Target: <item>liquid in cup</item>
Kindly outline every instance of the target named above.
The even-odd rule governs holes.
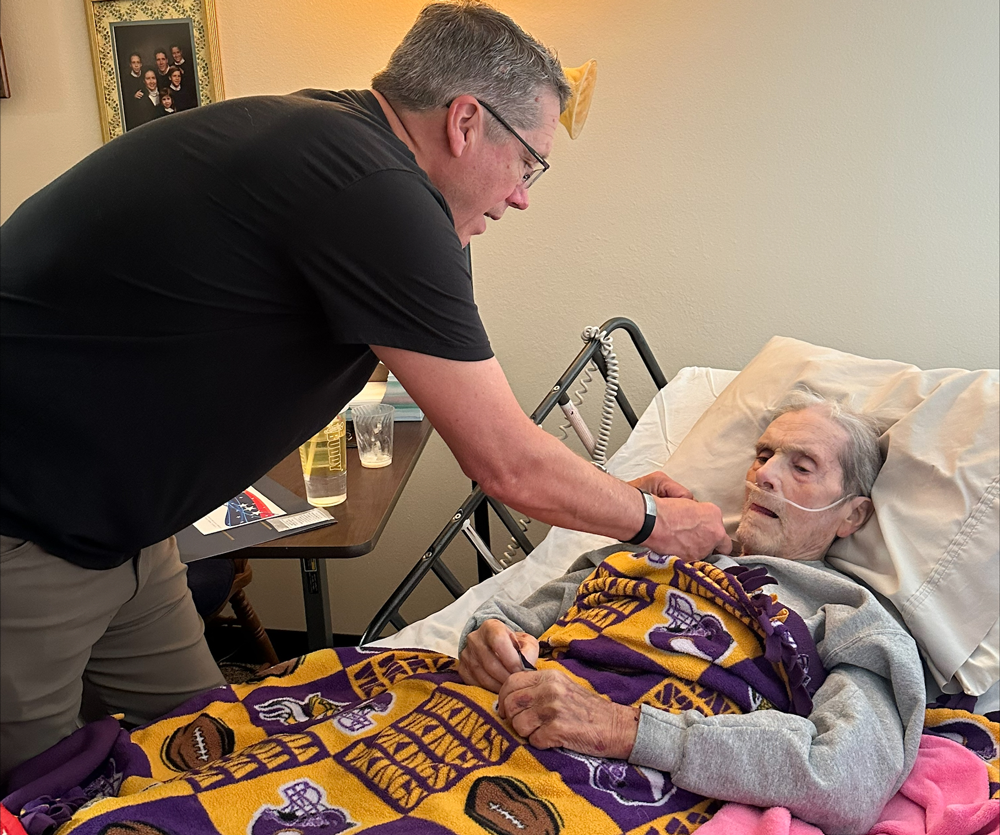
[[[347,497],[346,442],[346,428],[344,416],[341,412],[327,426],[299,448],[307,499],[311,505],[323,507],[336,505],[345,501]]]

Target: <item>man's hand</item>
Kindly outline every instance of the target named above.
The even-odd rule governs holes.
[[[693,501],[693,495],[690,490],[675,481],[661,471],[655,471],[627,482],[631,486],[641,489],[660,499],[685,501],[657,501],[658,519],[653,532],[644,544],[661,554],[679,556],[685,561],[700,559],[713,553],[729,554],[732,549],[732,544],[722,525],[721,511],[714,504]],[[661,517],[670,523],[665,529],[661,524]]]
[[[498,700],[500,717],[509,719],[515,731],[536,748],[564,747],[586,755],[627,760],[634,746],[638,729],[639,709],[614,703],[583,688],[558,669],[512,674],[500,690]]]
[[[701,559],[713,553],[728,554],[732,551],[732,543],[723,525],[721,510],[715,504],[680,498],[657,499],[657,519],[652,533],[643,544],[659,554],[676,555],[686,562]]]
[[[656,471],[627,482],[630,485],[648,492],[654,496],[664,498],[672,498],[693,499],[693,495],[690,490],[675,481],[661,471]]]
[[[523,666],[517,652],[518,648],[529,663],[534,665],[538,659],[539,647],[537,639],[525,632],[514,632],[500,621],[491,619],[484,622],[481,627],[468,635],[465,646],[460,654],[458,671],[465,683],[482,687],[498,693],[511,674],[522,671]]]

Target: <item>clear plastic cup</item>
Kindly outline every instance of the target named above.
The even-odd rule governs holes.
[[[352,407],[352,416],[356,441],[361,465],[367,468],[381,468],[389,465],[392,460],[394,430],[394,406],[382,404],[363,404]]]
[[[327,426],[299,448],[307,501],[314,506],[324,507],[336,505],[345,501],[347,497],[346,440],[346,426],[343,412],[334,418]]]

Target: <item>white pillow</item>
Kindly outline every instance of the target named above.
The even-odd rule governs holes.
[[[784,337],[773,337],[706,411],[663,468],[701,498],[720,504],[730,533],[735,531],[742,505],[745,473],[751,462],[754,444],[766,425],[768,411],[796,384],[803,383],[822,394],[846,401],[856,410],[875,415],[889,427],[881,439],[886,459],[872,493],[876,516],[854,536],[835,543],[828,557],[830,565],[861,580],[894,605],[917,642],[939,687],[979,695],[998,680],[998,615],[1000,590],[1000,376],[997,371],[927,370],[892,361],[868,359]]]

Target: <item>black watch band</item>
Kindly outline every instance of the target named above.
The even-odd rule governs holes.
[[[647,491],[637,488],[642,495],[645,503],[645,516],[642,527],[636,535],[631,539],[627,541],[630,544],[638,545],[643,543],[651,534],[655,525],[657,514],[657,509],[655,500]]]

